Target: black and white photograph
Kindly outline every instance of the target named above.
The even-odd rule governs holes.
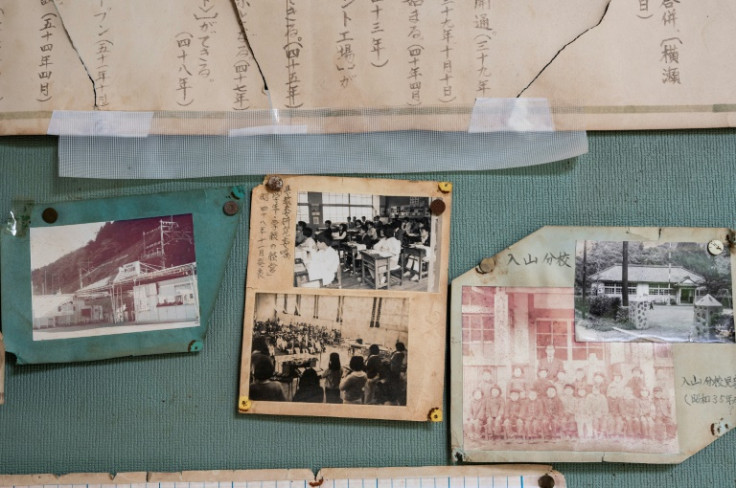
[[[393,406],[405,406],[407,402],[407,382],[409,299],[405,298],[323,295],[258,293],[255,300],[251,348],[249,399],[256,401]]]
[[[193,223],[191,214],[128,220],[108,221],[63,226],[31,228],[30,240],[33,331],[33,340],[37,341],[156,331],[200,326],[199,299]]]
[[[438,238],[438,219],[430,214],[430,197],[390,196],[366,194],[313,192],[299,192],[295,244],[294,287],[353,289],[374,289],[437,292]]]
[[[706,342],[734,343],[731,261],[730,254],[720,243],[611,241],[576,241],[575,294],[575,328],[577,341],[615,341]]]

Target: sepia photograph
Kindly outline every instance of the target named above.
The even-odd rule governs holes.
[[[249,399],[255,401],[392,406],[405,406],[407,402],[407,383],[409,299],[404,298],[268,293],[257,293],[255,300],[252,333],[249,388]]]
[[[108,221],[64,226],[31,228],[30,238],[33,332],[33,341],[39,341],[155,331],[200,326],[200,316],[193,222],[191,214],[128,220]]]
[[[589,240],[576,242],[575,287],[575,328],[577,340],[594,342],[613,341],[705,342],[734,343],[734,322],[732,296],[731,258],[728,250],[709,252],[707,242],[671,242],[595,241]]]
[[[438,283],[435,278],[438,274],[438,219],[430,214],[430,197],[391,196],[367,194],[314,192],[299,192],[294,257],[294,287],[414,291],[437,292]]]
[[[573,289],[569,288],[547,288],[464,286],[462,290],[462,396],[464,449],[498,451],[520,450],[671,453],[678,452],[675,406],[674,366],[671,345],[664,343],[597,343],[576,341],[574,331]]]

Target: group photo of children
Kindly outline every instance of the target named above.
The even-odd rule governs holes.
[[[494,443],[565,442],[593,444],[615,441],[622,443],[645,441],[664,443],[674,441],[676,434],[676,420],[672,395],[672,373],[670,368],[655,368],[650,365],[633,366],[617,363],[607,367],[596,358],[591,358],[591,367],[577,367],[555,358],[555,347],[550,345],[546,351],[547,356],[539,361],[535,370],[526,365],[511,365],[510,375],[489,368],[480,372],[479,379],[471,389],[471,400],[465,407],[469,439]]]
[[[534,449],[596,451],[677,452],[677,420],[675,412],[674,363],[670,344],[649,342],[603,343],[579,342],[575,340],[573,290],[569,288],[479,287],[462,287],[463,421],[466,447],[494,450],[523,450],[533,443]]]
[[[268,294],[258,294],[251,346],[251,374],[249,392],[249,399],[262,401],[401,406],[406,405],[408,348],[407,318],[401,314],[406,312],[406,299]]]

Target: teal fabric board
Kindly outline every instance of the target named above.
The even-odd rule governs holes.
[[[224,469],[430,465],[449,464],[449,424],[238,415],[236,407],[248,233],[248,205],[246,201],[218,300],[215,304],[203,351],[195,355],[175,354],[62,365],[8,366],[5,405],[0,408],[0,473],[18,473],[99,471]],[[736,164],[736,130],[599,133],[589,134],[590,153],[577,158],[541,166],[494,171],[431,173],[386,176],[392,178],[449,180],[454,184],[450,280],[543,225],[734,226],[736,203],[734,168]],[[221,178],[172,181],[113,181],[57,178],[56,139],[49,137],[10,137],[0,139],[0,212],[7,216],[13,199],[66,200],[120,196],[243,184],[248,190],[261,182],[261,177]],[[734,486],[736,434],[729,433],[681,465],[555,464],[572,486]],[[319,152],[307,141],[299,151]]]
[[[15,207],[12,230],[5,229],[0,236],[0,276],[3,329],[6,351],[15,353],[19,363],[48,363],[103,359],[136,355],[177,352],[196,352],[201,350],[209,315],[213,307],[221,278],[224,272],[230,249],[241,213],[226,215],[222,206],[229,201],[238,202],[230,186],[182,192],[159,193],[151,195],[44,203],[19,202]],[[53,340],[35,340],[30,331],[31,317],[31,265],[30,249],[31,233],[27,226],[37,229],[54,229],[77,224],[159,217],[186,214],[191,216],[197,266],[196,275],[199,285],[198,299],[200,320],[198,326],[154,331]],[[53,209],[59,218],[52,223],[45,222],[41,213],[47,208]],[[17,287],[14,282],[27,284]],[[111,260],[119,256],[109,255]]]

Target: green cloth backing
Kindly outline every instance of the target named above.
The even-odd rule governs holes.
[[[236,412],[245,275],[248,246],[248,211],[245,207],[202,352],[64,365],[7,366],[6,405],[0,407],[0,473],[164,471],[226,469],[441,465],[450,463],[448,424],[241,415]],[[483,172],[394,175],[390,178],[449,180],[455,185],[449,274],[451,279],[542,226],[547,225],[597,225],[734,227],[736,204],[736,130],[591,133],[589,153],[579,158],[535,167]],[[0,137],[0,213],[8,216],[13,198],[47,201],[107,197],[241,184],[249,191],[262,177],[224,178],[171,181],[113,181],[57,178],[56,137]],[[681,465],[555,464],[572,486],[734,486],[736,434],[729,433]],[[306,142],[304,151],[319,151]],[[445,420],[450,415],[445,401]]]

